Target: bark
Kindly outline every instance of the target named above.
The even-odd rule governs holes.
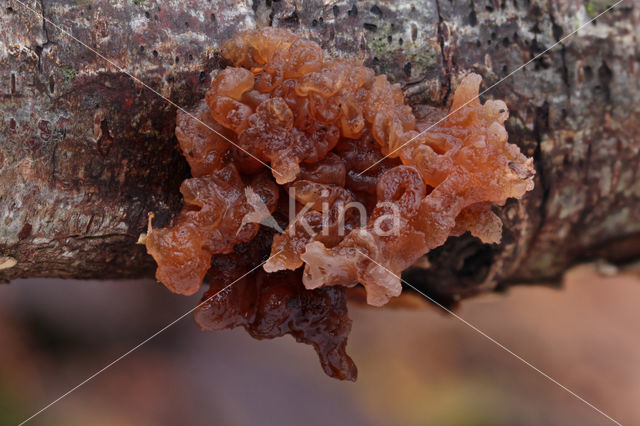
[[[583,1],[534,0],[474,1],[448,0],[382,1],[193,1],[27,1],[23,4],[3,0],[0,15],[0,254],[0,280],[24,277],[117,278],[153,275],[154,263],[135,242],[145,228],[148,211],[166,222],[181,206],[178,184],[189,174],[173,135],[176,108],[119,70],[120,66],[180,106],[190,106],[202,97],[214,73],[223,66],[216,52],[220,43],[242,29],[268,25],[287,27],[319,42],[331,55],[363,58],[367,65],[401,83],[412,104],[445,106],[463,73],[473,71],[483,75],[486,87],[517,71],[483,97],[505,99],[511,113],[508,126],[511,141],[536,160],[536,189],[520,201],[511,200],[496,210],[506,223],[502,244],[484,245],[468,235],[456,238],[429,254],[430,269],[414,268],[405,274],[412,282],[443,300],[452,300],[519,282],[555,281],[572,264],[590,258],[605,258],[618,263],[640,257],[640,50],[638,46],[640,7],[628,0],[523,69],[516,69],[607,7],[601,0]],[[42,19],[41,13],[113,62],[107,62]]]

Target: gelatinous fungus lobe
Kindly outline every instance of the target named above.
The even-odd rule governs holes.
[[[486,243],[498,243],[501,236],[501,221],[490,209],[510,197],[520,198],[532,187],[533,163],[508,142],[504,122],[509,115],[503,101],[479,102],[480,76],[468,74],[456,89],[449,112],[437,109],[416,118],[398,86],[352,59],[325,59],[320,46],[283,29],[265,28],[238,34],[223,45],[221,53],[232,65],[219,72],[202,102],[188,112],[177,113],[176,135],[194,176],[181,184],[185,206],[169,227],[149,229],[145,245],[158,264],[156,277],[175,293],[195,294],[208,273],[210,288],[195,317],[204,330],[241,326],[258,339],[290,334],[298,340],[313,345],[327,374],[338,378],[355,379],[355,366],[344,350],[350,325],[346,310],[345,287],[364,285],[370,305],[382,305],[401,292],[400,274],[428,251],[443,244],[448,237],[469,231]]]
[[[502,203],[509,197],[519,198],[533,188],[533,161],[522,155],[517,147],[508,143],[504,122],[509,114],[503,101],[489,101],[482,105],[478,98],[481,79],[472,73],[462,81],[455,93],[450,114],[439,120],[425,132],[410,130],[403,133],[399,124],[389,127],[391,133],[397,132],[402,143],[382,145],[382,151],[399,157],[403,164],[386,171],[377,182],[378,202],[367,226],[352,231],[336,247],[328,248],[320,242],[309,243],[301,257],[306,264],[304,282],[308,289],[328,285],[355,285],[361,282],[367,289],[367,302],[380,306],[401,292],[400,274],[421,256],[444,243],[448,236],[468,231],[487,242],[500,241],[501,223],[489,209],[491,203]],[[374,229],[377,212],[390,202],[397,207],[399,224],[393,236],[384,235]],[[375,139],[379,143],[393,140],[390,134],[384,139]],[[401,175],[401,167],[407,168]]]
[[[256,267],[256,260],[268,254],[273,236],[272,230],[263,229],[251,242],[239,245],[234,253],[214,257],[210,279],[210,287],[203,297],[203,303],[196,309],[195,320],[205,330],[218,330],[235,327],[244,327],[250,335],[258,339],[272,338],[290,334],[299,342],[310,344],[315,348],[326,375],[345,380],[356,380],[357,368],[346,352],[346,344],[352,321],[348,318],[346,293],[343,288],[335,287],[312,290],[305,289],[301,281],[301,270],[270,273]]]

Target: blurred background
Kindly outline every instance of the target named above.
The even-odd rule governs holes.
[[[290,336],[268,341],[255,341],[241,329],[213,333],[200,331],[190,315],[31,421],[32,425],[302,425],[350,424],[367,425],[611,425],[608,420],[458,320],[433,306],[417,310],[350,306],[353,327],[347,350],[360,369],[357,383],[339,382],[324,375],[312,347],[295,343]],[[0,286],[0,425],[17,424],[197,304],[200,297],[175,296],[153,281],[95,282],[91,281],[23,280]],[[561,290],[532,286],[513,288],[506,294],[484,296],[462,302],[455,312],[623,424],[640,424],[640,275],[628,272],[606,277],[589,264],[570,271]]]

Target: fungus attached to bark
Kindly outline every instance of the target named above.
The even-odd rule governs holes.
[[[350,325],[346,310],[344,288],[361,284],[366,288],[368,304],[379,306],[401,293],[400,273],[429,251],[443,244],[448,237],[469,231],[486,243],[500,242],[501,223],[490,207],[512,197],[519,198],[532,188],[533,165],[508,139],[503,124],[509,114],[503,101],[478,101],[481,78],[473,73],[464,78],[455,92],[449,115],[437,110],[417,120],[399,87],[353,59],[326,60],[319,46],[284,29],[266,28],[238,34],[223,46],[222,55],[234,65],[218,73],[204,100],[189,113],[178,112],[176,135],[194,176],[181,184],[185,207],[168,228],[150,228],[145,243],[158,265],[157,278],[173,292],[193,295],[209,273],[210,290],[204,297],[214,296],[197,310],[196,319],[205,330],[242,326],[258,339],[288,334],[315,347],[326,372],[333,377],[355,379],[355,366],[344,350]],[[258,224],[272,214],[270,228]],[[251,270],[266,258],[262,270]],[[274,233],[279,224],[285,231]]]

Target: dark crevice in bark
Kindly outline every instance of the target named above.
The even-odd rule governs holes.
[[[448,29],[441,13],[440,0],[435,0],[437,15],[438,15],[437,34],[437,39],[439,43],[442,57],[442,66],[445,79],[442,87],[443,91],[441,95],[441,101],[443,105],[446,105],[449,99],[451,93],[453,74],[454,71],[451,66],[452,62],[447,47]]]
[[[561,50],[560,55],[561,53],[562,68],[561,73],[562,71],[562,78],[565,85],[565,89],[567,98],[567,103],[569,103],[571,98],[571,87],[569,78],[569,74],[566,57],[566,48],[563,43],[561,46]]]
[[[567,102],[569,102],[571,98],[571,90],[569,76],[569,70],[566,58],[566,47],[564,43],[560,43],[560,55],[562,64],[561,71],[562,79],[565,85],[565,91],[567,98]],[[562,28],[556,21],[553,0],[549,0],[548,4],[549,12],[549,16],[551,24],[552,35],[556,43],[560,42],[564,32]]]
[[[42,13],[41,17],[42,21],[42,30],[45,37],[45,41],[43,44],[35,46],[34,50],[38,58],[38,68],[39,72],[43,72],[42,67],[41,57],[46,48],[51,45],[56,44],[50,39],[49,32],[47,27],[46,12],[44,0],[38,0],[41,7]],[[28,12],[31,13],[30,9]],[[45,85],[40,85],[43,87]],[[54,90],[49,90],[52,92]]]
[[[541,148],[543,135],[547,134],[549,130],[549,105],[546,101],[543,106],[535,109],[534,126],[533,135],[536,145],[533,157],[537,175],[540,177],[539,181],[542,188],[539,209],[539,223],[536,231],[533,235],[540,235],[545,225],[545,221],[547,213],[547,206],[549,199],[551,185],[549,175],[548,177],[544,165]]]
[[[613,76],[612,70],[610,69],[605,60],[603,60],[601,65],[598,71],[598,78],[600,83],[600,87],[601,87],[604,93],[606,101],[611,101],[611,95],[610,84],[612,80]]]
[[[477,26],[478,22],[477,15],[475,11],[475,4],[473,0],[470,3],[470,7],[471,11],[469,14],[468,18],[469,24],[473,27]]]
[[[44,45],[43,46],[43,47],[47,45],[47,44],[51,42],[48,31],[47,24],[46,10],[44,0],[40,0],[40,4],[42,9],[43,32],[45,36],[46,40]]]

